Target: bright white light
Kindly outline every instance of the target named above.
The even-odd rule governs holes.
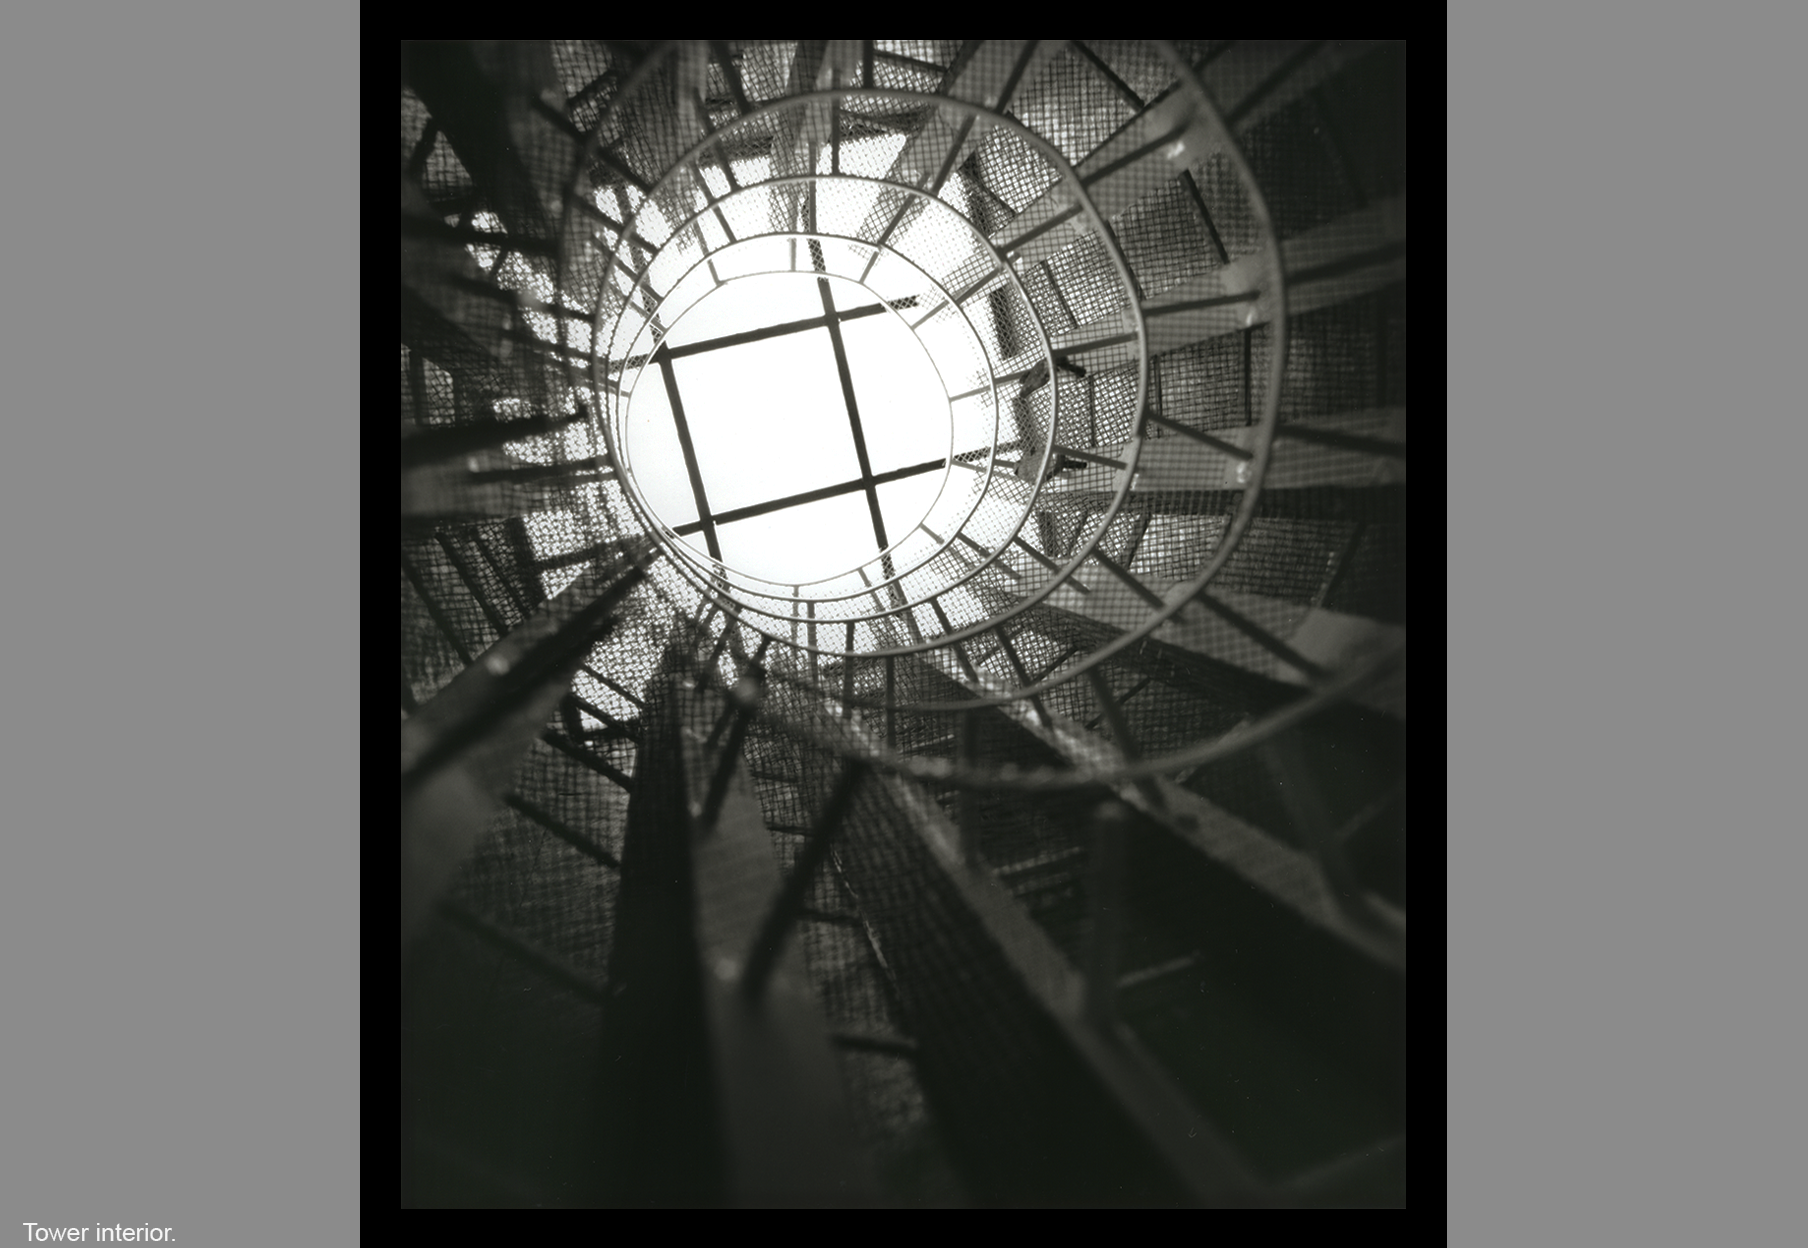
[[[831,336],[826,325],[675,357],[671,366],[705,499],[714,516],[858,480],[863,476]],[[945,459],[951,446],[947,393],[920,342],[891,312],[882,312],[842,324],[841,330],[870,469],[875,475]],[[857,489],[716,525],[723,561],[740,572],[786,585],[814,582],[872,560],[880,551],[866,491]],[[838,313],[874,306],[876,296],[849,280],[786,272],[732,280],[700,301],[667,333],[667,346],[684,347],[783,323],[824,317],[820,281],[827,281]],[[662,370],[653,363],[638,377],[625,422],[626,453],[637,489],[661,521],[677,529],[699,520],[694,492]],[[886,540],[894,545],[911,533],[942,487],[943,468],[876,486]],[[683,537],[694,550],[707,554],[707,538],[701,531]]]

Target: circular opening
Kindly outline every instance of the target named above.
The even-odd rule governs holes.
[[[914,533],[946,484],[954,434],[948,394],[924,345],[883,299],[854,280],[818,272],[782,272],[727,279],[695,303],[670,327],[633,386],[624,427],[630,481],[654,516],[695,552],[749,576],[783,584],[810,584],[870,562]]]

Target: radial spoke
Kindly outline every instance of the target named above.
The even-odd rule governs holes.
[[[596,844],[587,837],[573,830],[554,816],[515,793],[505,793],[502,797],[503,802],[592,859],[613,870],[620,871],[620,862],[615,856]]]
[[[1219,452],[1240,461],[1248,461],[1254,458],[1253,452],[1176,421],[1145,411],[1145,420],[1194,440]],[[1145,454],[1151,453],[1158,444],[1153,443],[1145,445]]]
[[[1055,444],[1052,448],[1052,454],[1058,458],[1070,456],[1120,470],[1129,467],[1124,461],[1090,451],[1073,448]]]
[[[1301,424],[1282,424],[1276,426],[1275,436],[1351,451],[1405,460],[1406,448],[1404,443],[1364,437]]]
[[[596,773],[611,780],[625,790],[632,792],[634,786],[632,778],[607,761],[555,731],[546,729],[540,733],[541,739]]]
[[[663,380],[670,405],[688,477],[692,490],[701,528],[711,557],[719,561],[722,557],[712,514],[709,507],[692,438],[684,411],[671,361],[669,356],[659,361]]]
[[[1104,554],[1102,550],[1095,548],[1091,556],[1141,599],[1157,610],[1165,609],[1167,604],[1165,600],[1124,568]]]
[[[1315,680],[1323,679],[1326,674],[1323,668],[1304,657],[1291,647],[1210,594],[1201,593],[1192,600],[1222,618],[1227,623],[1255,643]]]

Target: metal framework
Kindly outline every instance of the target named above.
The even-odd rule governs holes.
[[[1114,1204],[1275,1207],[1403,1203],[1405,926],[1404,831],[1405,221],[1401,46],[1361,41],[967,41],[523,41],[405,45],[403,61],[403,1049],[404,1204]],[[707,494],[708,428],[674,361],[826,330],[859,475],[717,511]],[[918,337],[944,384],[952,432],[945,457],[876,471],[843,326],[888,313]],[[721,527],[853,493],[866,497],[874,556],[813,584],[772,584],[722,564]],[[815,274],[822,313],[673,345],[667,333],[714,289],[762,270]],[[663,387],[698,518],[668,527],[653,514],[622,431],[639,384]],[[940,470],[943,492],[912,532],[887,533],[878,487]],[[838,307],[831,278],[862,284],[873,301]]]

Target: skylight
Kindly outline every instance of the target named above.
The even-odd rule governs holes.
[[[952,440],[947,390],[919,339],[876,295],[850,279],[807,271],[758,274],[722,282],[673,325],[634,383],[625,429],[627,456],[637,489],[659,519],[700,555],[720,560],[736,571],[780,584],[809,584],[867,563],[914,531],[943,487]]]

